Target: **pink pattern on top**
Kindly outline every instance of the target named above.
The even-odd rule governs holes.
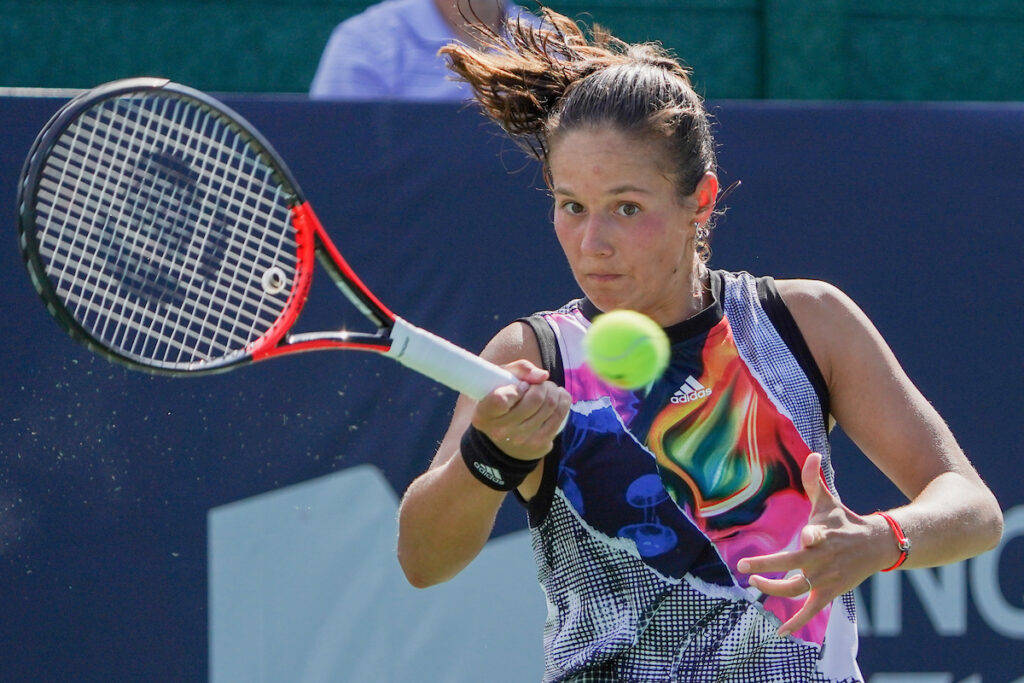
[[[642,438],[657,462],[662,481],[675,503],[712,542],[739,586],[749,588],[748,576],[735,569],[739,559],[799,548],[799,535],[808,518],[812,506],[801,484],[800,471],[810,451],[789,416],[779,409],[739,354],[728,319],[721,319],[703,338],[703,347],[694,350],[701,366],[694,370],[693,380],[711,390],[702,395],[694,394],[684,402],[667,402]],[[548,316],[561,342],[566,386],[576,402],[608,398],[624,425],[631,426],[646,393],[613,388],[597,377],[581,357],[582,339],[590,324],[578,309]],[[827,607],[795,634],[797,638],[821,644],[828,623],[831,607]],[[763,606],[785,622],[806,601],[806,595],[795,599],[767,597]],[[767,574],[771,578],[781,578],[783,574]]]

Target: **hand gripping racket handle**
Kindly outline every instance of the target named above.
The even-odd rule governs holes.
[[[385,353],[405,366],[476,400],[481,399],[498,387],[518,383],[518,379],[508,371],[396,316],[391,332],[391,349]]]

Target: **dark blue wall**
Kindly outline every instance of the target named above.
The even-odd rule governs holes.
[[[452,408],[453,393],[375,356],[309,354],[213,377],[182,381],[136,374],[94,357],[64,336],[38,303],[16,250],[14,200],[18,168],[36,132],[61,102],[55,99],[0,98],[0,216],[7,216],[10,236],[0,254],[0,291],[7,341],[0,360],[0,643],[0,678],[203,678],[206,674],[206,512],[212,507],[367,461],[378,465],[399,492],[427,465]],[[1024,505],[1021,472],[1022,311],[1020,239],[1024,204],[1024,106],[781,105],[725,102],[715,106],[723,181],[743,180],[713,241],[713,266],[762,274],[827,279],[844,289],[867,311],[925,394],[945,417],[1007,511]],[[403,317],[476,350],[504,323],[522,314],[559,305],[578,294],[547,223],[549,210],[536,168],[473,113],[449,106],[337,105],[292,100],[226,99],[253,122],[287,160],[335,240],[365,281]],[[861,664],[864,671],[943,671],[1001,682],[1024,674],[1024,581],[1024,530],[1018,528],[999,551],[995,581],[981,568],[935,575],[945,581],[941,613],[963,609],[963,626],[932,616],[907,578],[902,579],[902,614],[897,625],[872,613],[871,585],[862,587],[864,629]],[[834,455],[840,491],[853,509],[864,512],[900,503],[899,494],[841,434]],[[301,324],[308,329],[360,322],[331,287],[320,281]],[[496,533],[523,526],[520,511],[507,506]],[[999,627],[993,614],[1009,615],[1010,627]]]

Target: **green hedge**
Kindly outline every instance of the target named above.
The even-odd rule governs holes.
[[[712,98],[880,99],[887,100],[1024,100],[1024,3],[1019,0],[907,0],[897,3],[886,0],[562,0],[549,3],[556,10],[605,25],[629,41],[660,40],[695,69],[698,85]],[[361,1],[231,0],[125,1],[0,0],[0,36],[4,49],[0,64],[0,86],[78,88],[129,75],[159,74],[211,91],[305,91],[332,26],[369,4]]]

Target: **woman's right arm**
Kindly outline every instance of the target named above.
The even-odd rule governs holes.
[[[517,459],[537,461],[538,465],[517,489],[528,500],[539,487],[543,468],[539,463],[550,450],[571,402],[568,393],[547,380],[548,373],[540,368],[540,351],[534,334],[527,325],[518,322],[504,328],[487,346],[480,356],[505,367],[521,380],[518,384],[498,388],[479,402],[460,395],[450,425],[428,470],[410,485],[403,497],[399,512],[398,560],[409,582],[416,587],[426,587],[451,579],[477,555],[489,538],[497,512],[507,493],[486,487],[467,468],[459,450],[463,434],[471,424],[486,435],[506,454]]]

